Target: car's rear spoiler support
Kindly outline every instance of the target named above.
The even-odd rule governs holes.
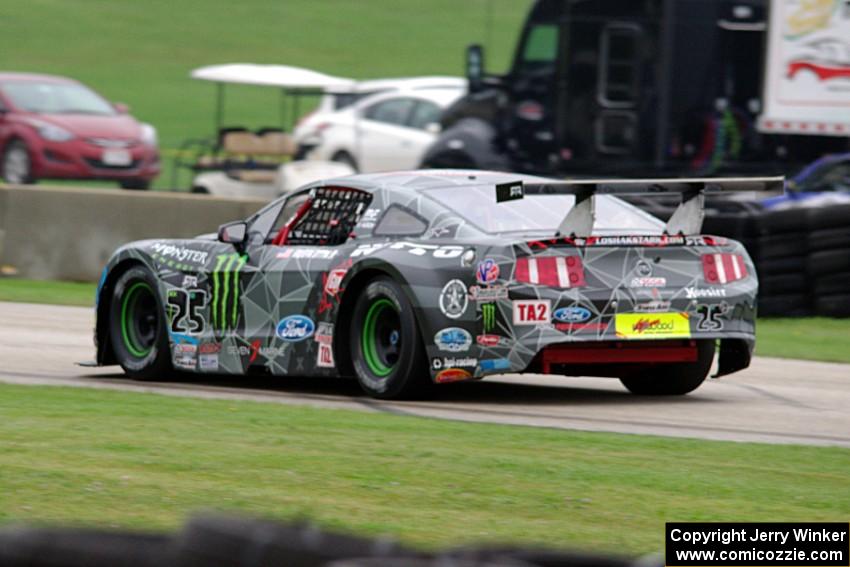
[[[560,194],[570,194],[575,196],[576,202],[560,224],[558,234],[566,236],[589,236],[592,232],[595,219],[595,196],[601,194],[619,195],[632,194],[661,194],[680,193],[682,200],[665,227],[665,234],[695,235],[700,233],[704,216],[704,194],[709,193],[752,192],[763,193],[774,192],[780,194],[784,192],[785,180],[783,176],[774,177],[722,178],[606,180],[590,179],[536,183],[514,182],[497,186],[497,202],[521,198],[518,186],[522,188],[521,195]]]

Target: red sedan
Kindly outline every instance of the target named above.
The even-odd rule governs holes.
[[[160,171],[156,132],[153,126],[139,122],[127,113],[126,107],[109,102],[89,88],[74,80],[56,76],[14,73],[0,73],[0,171],[6,183],[32,183],[39,179],[96,179],[117,181],[123,188],[146,189]]]

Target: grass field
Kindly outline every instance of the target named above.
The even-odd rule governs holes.
[[[759,319],[757,327],[757,341],[756,355],[850,363],[850,351],[847,347],[847,342],[850,335],[850,319],[800,318],[796,319]],[[7,278],[0,278],[0,301],[14,301],[89,306],[93,305],[95,288],[93,284],[26,280]]]
[[[214,85],[188,78],[190,70],[203,65],[239,62],[271,63],[304,66],[343,77],[367,78],[437,74],[463,75],[464,48],[472,42],[486,42],[489,70],[505,70],[530,0],[430,0],[426,3],[415,0],[288,0],[284,2],[209,0],[150,0],[145,2],[88,0],[0,0],[0,70],[43,72],[70,75],[90,85],[112,100],[128,103],[134,115],[157,126],[164,150],[176,148],[183,139],[211,136],[213,127]],[[279,94],[275,89],[236,86],[228,94],[225,114],[230,124],[257,126],[279,125]],[[166,185],[169,175],[162,176],[158,186]]]
[[[850,513],[850,452],[846,449],[727,443],[475,424],[247,402],[196,400],[144,394],[41,387],[0,386],[0,523],[15,520],[173,529],[192,511],[213,508],[281,518],[308,517],[326,526],[368,535],[387,533],[415,545],[428,547],[494,540],[531,542],[612,552],[642,553],[662,549],[664,521],[843,521]]]

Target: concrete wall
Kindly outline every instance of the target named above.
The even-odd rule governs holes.
[[[106,261],[116,248],[127,242],[148,238],[183,238],[216,231],[219,224],[248,217],[266,203],[262,200],[234,199],[176,193],[38,186],[0,186],[0,267],[12,267],[20,277],[36,279],[54,279],[80,281],[96,281]]]

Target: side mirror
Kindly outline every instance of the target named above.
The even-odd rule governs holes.
[[[129,106],[127,104],[119,102],[114,102],[113,106],[118,113],[121,114],[128,114],[130,110]]]
[[[218,241],[225,243],[229,243],[239,247],[245,244],[247,235],[247,223],[243,221],[236,221],[219,226],[218,232]]]
[[[466,76],[468,80],[468,89],[471,94],[481,90],[484,76],[484,48],[479,44],[472,44],[467,47],[466,54]]]
[[[428,123],[425,127],[425,131],[433,135],[437,135],[441,132],[442,128],[441,124],[438,122]]]

